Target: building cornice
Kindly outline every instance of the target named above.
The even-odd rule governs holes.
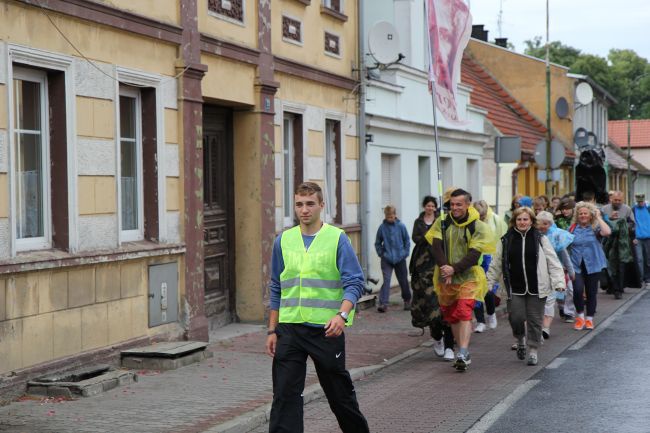
[[[354,90],[357,86],[359,82],[354,79],[346,77],[323,70],[282,57],[274,56],[275,71],[280,72],[313,81],[342,88],[348,90]]]
[[[367,125],[368,127],[419,135],[432,137],[434,134],[434,129],[432,125],[424,123],[411,121],[373,114],[367,113]],[[440,137],[482,145],[490,139],[490,135],[466,130],[453,129],[438,126],[438,134]]]
[[[181,44],[182,38],[182,28],[174,25],[156,20],[140,15],[102,4],[87,0],[15,0],[20,3],[53,12],[85,20],[92,23],[104,25],[115,29],[129,32],[174,44]]]

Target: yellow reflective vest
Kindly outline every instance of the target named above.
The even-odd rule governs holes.
[[[279,323],[307,323],[324,325],[339,311],[343,298],[344,292],[336,260],[339,239],[343,231],[328,224],[324,224],[312,242],[308,250],[305,249],[300,226],[293,227],[283,233],[280,242],[284,264],[284,269],[280,276],[281,294],[279,316]],[[353,322],[354,310],[350,312],[346,326],[350,326]]]

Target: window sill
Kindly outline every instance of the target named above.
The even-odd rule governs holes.
[[[295,0],[298,2],[303,4],[307,6],[311,4],[311,0]]]
[[[323,6],[322,5],[320,9],[321,15],[328,15],[334,18],[343,22],[347,22],[348,18],[347,15],[333,9]]]
[[[56,268],[90,265],[142,258],[183,254],[185,250],[185,244],[163,244],[147,241],[123,243],[118,249],[89,251],[90,252],[72,253],[54,249],[19,253],[16,258],[0,261],[0,275]]]

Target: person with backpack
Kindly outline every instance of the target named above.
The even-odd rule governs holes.
[[[507,305],[513,335],[517,340],[516,352],[518,359],[524,360],[528,354],[527,364],[533,366],[538,364],[538,349],[542,342],[542,323],[547,298],[557,291],[564,291],[565,287],[564,271],[550,241],[534,227],[535,212],[529,207],[521,207],[514,211],[509,229],[498,244],[487,274],[488,286],[501,280],[506,291],[508,300]]]
[[[450,213],[444,218],[437,219],[425,237],[432,247],[436,263],[433,280],[443,318],[451,326],[454,338],[459,348],[453,366],[459,371],[466,371],[471,362],[469,344],[472,331],[472,314],[475,301],[483,299],[487,290],[485,273],[477,263],[481,254],[491,254],[494,249],[492,232],[484,222],[480,221],[478,212],[471,205],[471,194],[463,189],[456,189],[451,192],[449,202]]]
[[[637,265],[640,278],[646,286],[650,285],[650,209],[645,200],[645,194],[636,194],[635,197],[636,204],[633,208],[634,217],[636,222],[635,231],[635,238],[634,245]]]
[[[574,283],[574,292],[573,296],[576,312],[574,330],[594,330],[594,317],[596,310],[598,284],[602,270],[607,267],[607,261],[599,237],[607,237],[612,233],[609,226],[603,219],[599,210],[591,203],[582,201],[576,204],[574,213],[573,222],[568,231],[575,235],[570,254],[572,262],[576,275]]]

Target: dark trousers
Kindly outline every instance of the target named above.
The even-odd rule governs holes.
[[[381,266],[383,277],[383,283],[380,292],[379,299],[380,305],[388,305],[389,301],[391,283],[392,273],[394,270],[400,286],[402,294],[402,299],[405,301],[411,301],[411,294],[408,279],[408,271],[405,258],[398,263],[392,264],[383,258],[381,260]]]
[[[573,283],[574,291],[573,296],[576,312],[579,314],[583,313],[585,309],[585,302],[584,297],[586,293],[586,316],[593,317],[596,311],[598,285],[601,272],[589,274],[583,262],[579,271],[575,275],[575,280]]]
[[[524,295],[513,295],[507,304],[509,316],[509,320],[514,337],[520,342],[526,336],[528,346],[532,348],[537,348],[542,342],[542,323],[546,298],[541,298],[536,294],[528,294]]]
[[[430,330],[430,334],[433,339],[437,340],[444,339],[444,348],[453,350],[454,346],[454,339],[451,327],[447,323],[443,321],[441,317],[437,317],[439,318],[434,319],[429,326]]]
[[[610,286],[608,292],[609,293],[623,293],[625,286],[625,279],[626,263],[618,263],[617,275],[612,276],[608,274],[608,282]]]
[[[303,413],[303,392],[305,383],[307,355],[311,357],[314,363],[319,381],[343,433],[365,433],[370,431],[366,420],[359,408],[354,387],[349,374],[345,367],[345,335],[329,338],[325,337],[324,329],[297,324],[279,324],[276,328],[278,338],[272,367],[273,395],[269,433],[300,433],[304,432]]]
[[[650,282],[650,239],[637,239],[637,244],[635,245],[636,261],[638,269],[642,282]]]
[[[477,322],[481,323],[485,323],[484,307],[483,304],[484,304],[488,315],[491,315],[495,313],[495,295],[490,290],[485,294],[484,302],[474,307],[474,312]]]

